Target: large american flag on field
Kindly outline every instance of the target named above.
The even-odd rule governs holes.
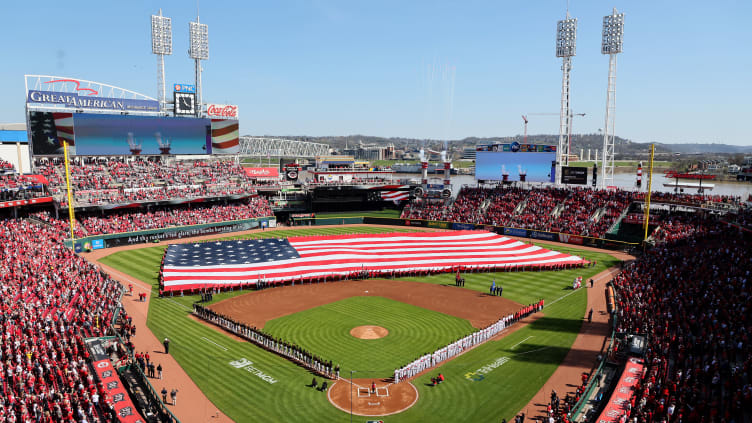
[[[200,289],[206,287],[252,285],[262,280],[268,283],[317,279],[333,276],[353,276],[365,270],[373,276],[416,270],[436,272],[478,268],[488,269],[519,266],[544,266],[560,264],[578,264],[583,262],[582,258],[528,244],[493,233],[482,231],[451,231],[447,232],[432,232],[296,237],[285,239],[262,239],[226,241],[170,245],[166,252],[163,267],[164,291]]]

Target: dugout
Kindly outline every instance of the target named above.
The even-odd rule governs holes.
[[[315,225],[316,219],[315,213],[291,213],[290,216],[290,222],[292,226],[308,226]]]

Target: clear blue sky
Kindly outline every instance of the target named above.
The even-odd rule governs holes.
[[[280,1],[202,1],[201,22],[209,25],[210,60],[204,63],[204,97],[207,101],[240,105],[241,133],[261,135],[336,135],[359,134],[444,139],[522,134],[522,113],[558,112],[561,83],[560,59],[554,56],[555,24],[565,16],[566,0],[513,1]],[[572,107],[588,116],[575,118],[574,132],[594,132],[603,127],[608,66],[608,58],[600,54],[601,19],[615,6],[626,14],[624,52],[618,59],[616,134],[640,142],[712,142],[749,145],[752,104],[752,34],[752,1],[723,1],[571,0],[570,13],[579,19],[577,51],[572,72]],[[189,1],[3,1],[0,5],[0,32],[3,54],[0,76],[5,83],[0,100],[0,122],[23,122],[24,74],[48,74],[100,81],[156,97],[156,60],[150,49],[150,16],[160,9],[173,20],[173,55],[166,58],[167,84],[193,82],[193,63],[188,57],[188,22],[195,19],[197,3]],[[558,116],[530,116],[529,133],[558,133]]]

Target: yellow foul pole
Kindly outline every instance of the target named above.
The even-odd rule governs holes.
[[[643,242],[646,242],[648,237],[649,220],[650,210],[650,204],[652,184],[653,172],[654,146],[653,144],[650,151],[650,159],[648,177],[648,187],[645,204],[644,232],[644,237]]]
[[[74,224],[75,220],[74,211],[73,198],[70,180],[69,160],[68,155],[68,145],[66,141],[63,141],[64,157],[66,178],[67,194],[67,199],[69,212],[69,216],[71,237],[72,246],[75,248],[74,241],[75,243]]]

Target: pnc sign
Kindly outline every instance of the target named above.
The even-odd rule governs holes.
[[[231,119],[238,119],[238,107],[239,106],[235,105],[208,104],[206,113],[209,117]]]

